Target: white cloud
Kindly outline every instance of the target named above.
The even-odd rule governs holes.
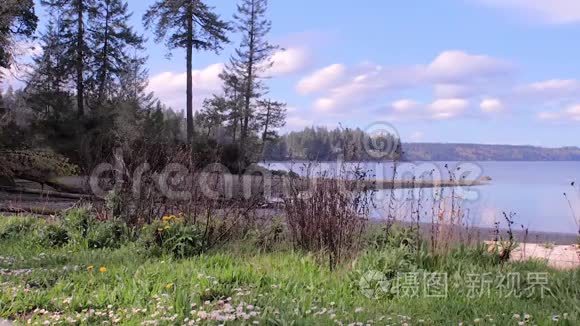
[[[526,16],[535,20],[540,20],[546,23],[557,24],[561,24],[576,23],[580,22],[580,1],[576,0],[477,0],[479,2],[489,6],[518,12]]]
[[[288,116],[286,120],[286,124],[284,128],[286,130],[300,130],[314,125],[314,121],[302,118],[298,116]]]
[[[427,73],[430,79],[441,82],[456,82],[475,81],[487,79],[500,75],[504,75],[512,70],[511,65],[504,61],[484,55],[474,55],[461,51],[452,50],[443,52],[432,61],[427,68]]]
[[[418,108],[420,105],[419,103],[413,100],[407,99],[402,99],[400,100],[394,101],[391,105],[392,109],[397,112],[408,112]]]
[[[469,106],[469,102],[464,99],[453,98],[451,99],[439,99],[430,104],[428,108],[432,115],[430,116],[434,119],[448,119],[456,117],[462,114]]]
[[[273,54],[271,59],[273,64],[267,73],[272,76],[277,76],[286,75],[298,72],[305,68],[308,64],[310,58],[309,54],[307,50],[303,48],[290,48],[278,51]]]
[[[570,106],[564,110],[557,112],[545,111],[538,113],[537,117],[541,120],[550,121],[576,121],[580,122],[580,104],[576,104]]]
[[[474,55],[459,51],[445,51],[440,54],[430,63],[426,65],[411,65],[399,67],[389,67],[367,63],[351,68],[347,68],[348,73],[343,82],[337,86],[332,88],[315,101],[314,107],[319,110],[327,112],[349,109],[359,109],[364,106],[380,101],[385,94],[397,90],[413,89],[428,86],[434,86],[438,98],[467,98],[474,85],[478,85],[494,81],[511,73],[511,66],[504,61],[483,55]],[[310,90],[309,86],[317,83],[311,82],[302,82],[300,90]]]
[[[504,105],[502,101],[498,99],[494,98],[488,98],[481,101],[480,106],[481,111],[485,113],[497,113],[503,111],[504,107]]]
[[[319,111],[328,111],[332,110],[335,106],[335,101],[331,98],[321,98],[317,99],[314,105],[315,109]]]
[[[0,82],[0,92],[6,91],[9,87],[18,88],[25,86],[24,80],[26,79],[33,70],[32,63],[32,57],[42,54],[43,50],[39,43],[27,41],[13,43],[8,45],[9,49],[14,57],[14,62],[11,64],[10,69],[0,68],[0,76],[2,76],[2,80]]]
[[[187,80],[186,73],[164,72],[150,77],[148,90],[153,91],[158,98],[165,104],[177,110],[184,110],[186,101],[186,84]],[[193,87],[195,107],[199,107],[203,100],[210,95],[221,90],[222,83],[219,75],[223,69],[223,64],[217,63],[198,70],[193,70]]]
[[[572,79],[553,79],[549,80],[537,82],[526,85],[520,86],[516,88],[516,92],[525,95],[554,96],[560,96],[572,94],[576,94],[580,92],[580,81]]]
[[[298,93],[303,94],[308,94],[327,89],[330,87],[335,86],[344,76],[346,71],[346,67],[341,64],[334,64],[318,70],[314,72],[310,75],[303,78],[299,81],[296,87]]]

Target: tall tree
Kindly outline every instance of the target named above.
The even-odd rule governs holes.
[[[266,17],[268,2],[267,0],[241,0],[241,2],[237,7],[237,12],[234,16],[236,23],[236,30],[242,34],[242,40],[235,52],[226,68],[226,72],[223,76],[237,76],[242,83],[241,91],[243,106],[241,124],[240,146],[242,158],[247,158],[246,148],[251,126],[255,117],[255,101],[268,92],[267,88],[263,81],[266,71],[271,67],[273,63],[271,58],[274,52],[278,47],[269,43],[265,38],[271,29],[271,22]]]
[[[36,29],[38,19],[35,13],[34,0],[2,0],[0,7],[0,67],[5,68],[9,68],[13,58],[13,54],[14,44],[18,39],[22,37],[26,38],[32,36]]]
[[[150,6],[143,18],[146,28],[154,28],[154,33],[157,41],[166,40],[166,44],[169,49],[184,48],[186,52],[187,86],[186,94],[187,134],[188,143],[192,143],[194,134],[193,115],[193,91],[192,68],[193,50],[208,50],[219,52],[222,48],[222,44],[230,42],[226,34],[230,29],[228,23],[224,21],[214,12],[214,8],[210,7],[201,0],[159,0]]]
[[[136,52],[132,58],[126,63],[126,67],[123,72],[119,77],[120,86],[119,95],[118,93],[119,100],[132,103],[143,109],[152,109],[155,105],[155,98],[153,92],[147,92],[147,89],[149,77],[149,71],[144,67],[146,60],[146,58],[138,56]]]
[[[67,60],[63,57],[64,47],[60,40],[59,28],[60,22],[58,17],[51,19],[48,23],[46,30],[41,36],[40,42],[43,50],[42,53],[33,57],[34,65],[34,69],[28,81],[27,90],[29,103],[34,111],[44,119],[50,114],[58,120],[62,112],[67,110],[71,107],[68,104],[70,97],[67,84],[69,80],[66,75],[67,73],[62,61]]]
[[[226,119],[226,112],[228,108],[228,102],[226,98],[222,96],[218,96],[214,95],[212,98],[204,100],[202,112],[201,110],[200,115],[202,121],[202,125],[206,128],[207,133],[207,137],[211,136],[211,132],[216,129],[219,128]]]
[[[238,77],[225,71],[220,74],[220,78],[223,82],[223,86],[224,96],[227,102],[226,122],[228,122],[227,128],[235,145],[236,142],[238,133],[239,133],[241,123],[243,106],[241,93],[243,84]]]
[[[258,101],[257,121],[262,130],[262,147],[268,141],[277,138],[276,129],[283,127],[285,125],[286,111],[286,104],[284,103],[273,101],[269,99]]]
[[[117,96],[120,89],[120,78],[130,70],[135,68],[130,66],[135,64],[133,60],[131,50],[143,48],[143,38],[135,33],[127,23],[132,14],[128,12],[128,5],[126,1],[120,0],[96,0],[95,6],[90,9],[90,20],[88,25],[89,43],[94,52],[94,57],[90,65],[91,75],[88,81],[94,100],[98,105]]]
[[[40,90],[45,91],[58,92],[64,89],[67,80],[65,75],[66,73],[63,69],[63,45],[60,41],[59,28],[60,21],[57,19],[51,19],[48,23],[46,30],[41,36],[40,43],[43,50],[42,53],[33,57],[34,65],[34,70],[29,81],[29,87],[36,91]]]
[[[66,59],[63,63],[66,70],[73,78],[76,85],[76,95],[78,115],[80,116],[84,115],[85,109],[85,71],[87,62],[90,55],[90,50],[87,44],[85,28],[88,13],[94,5],[93,0],[42,0],[43,4],[50,8],[52,14],[60,19],[61,23],[59,33],[60,39],[63,45],[63,51],[62,56]]]

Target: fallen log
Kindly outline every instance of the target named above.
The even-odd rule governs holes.
[[[14,193],[29,194],[33,194],[55,198],[67,199],[84,200],[82,199],[92,200],[99,199],[94,196],[82,194],[70,193],[60,192],[56,191],[44,190],[32,189],[28,188],[14,187],[0,186],[0,190],[7,192]]]
[[[51,216],[60,214],[63,210],[58,210],[36,207],[19,208],[11,207],[0,207],[0,213],[19,214],[30,214],[47,216]]]

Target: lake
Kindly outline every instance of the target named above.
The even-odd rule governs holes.
[[[454,174],[470,180],[485,176],[491,177],[490,185],[456,188],[456,194],[462,197],[462,206],[468,214],[471,224],[484,227],[491,227],[497,219],[503,221],[503,212],[512,212],[516,214],[515,222],[518,226],[521,224],[533,231],[570,233],[574,234],[578,232],[578,226],[572,210],[576,212],[576,218],[580,218],[580,190],[577,184],[575,190],[571,185],[572,181],[580,182],[580,162],[432,162],[402,162],[398,168],[397,179],[426,178],[445,180],[449,178],[448,170],[455,171]],[[438,194],[437,190],[427,189],[418,190],[398,189],[396,195],[400,215],[410,215],[411,210],[417,208],[408,208],[413,198],[429,198]],[[393,163],[366,162],[355,164],[368,171],[378,179],[390,179],[393,174]],[[306,174],[305,163],[272,162],[263,164],[271,169],[291,170],[301,175]],[[376,195],[377,208],[373,215],[377,219],[385,216],[386,201],[390,194],[388,190],[380,190]],[[337,172],[339,164],[326,162],[315,165],[312,169],[316,173],[324,171],[332,174]],[[446,189],[442,195],[449,196],[451,189]],[[427,214],[430,208],[426,207],[423,214]],[[348,163],[347,167],[352,167],[355,163]],[[564,197],[565,192],[570,202]]]

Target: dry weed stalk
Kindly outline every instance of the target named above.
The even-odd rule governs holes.
[[[374,187],[367,182],[368,172],[363,170],[358,166],[349,171],[343,166],[337,174],[326,172],[320,173],[314,178],[309,170],[303,180],[294,180],[290,179],[289,188],[283,199],[289,229],[294,246],[302,250],[318,253],[324,253],[327,257],[330,268],[334,269],[336,265],[360,249],[363,232],[364,232],[373,203]],[[304,190],[304,181],[307,181],[308,188]]]

